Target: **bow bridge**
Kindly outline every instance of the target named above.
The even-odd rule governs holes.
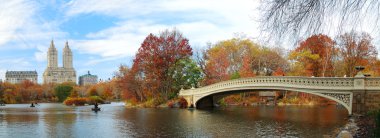
[[[320,96],[337,102],[345,107],[350,115],[353,113],[363,113],[369,110],[380,108],[380,78],[368,77],[362,75],[358,75],[354,77],[287,77],[276,77],[272,76],[268,77],[262,77],[244,78],[225,81],[206,86],[199,88],[194,88],[180,91],[179,95],[185,98],[189,105],[196,107],[213,106],[218,100],[226,95],[233,93],[240,93],[245,91],[280,90],[302,92]]]

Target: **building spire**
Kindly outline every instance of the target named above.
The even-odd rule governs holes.
[[[48,66],[46,67],[50,68],[52,67],[54,68],[58,66],[57,50],[56,49],[54,45],[54,42],[52,38],[50,46],[47,52]]]
[[[68,41],[66,39],[65,48],[69,49]]]
[[[50,47],[54,48],[54,42],[52,38],[51,42]]]
[[[66,68],[73,68],[72,63],[72,52],[70,48],[69,49],[68,41],[66,41],[65,46],[63,50],[63,67]]]

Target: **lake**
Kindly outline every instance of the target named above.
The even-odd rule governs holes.
[[[14,137],[14,138],[27,137],[105,137],[109,138],[114,137],[309,137],[314,137],[319,138],[332,133],[345,125],[348,121],[348,115],[347,110],[342,107],[333,105],[325,106],[265,106],[243,107],[233,107],[217,108],[206,110],[199,110],[160,108],[125,108],[123,103],[116,103],[100,105],[101,111],[96,113],[91,111],[92,106],[72,107],[54,103],[42,103],[34,108],[30,108],[28,104],[9,104],[5,106],[0,106],[0,137]]]

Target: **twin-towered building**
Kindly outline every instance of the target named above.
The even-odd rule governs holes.
[[[53,39],[47,52],[47,66],[43,74],[43,82],[44,84],[51,83],[56,83],[71,82],[76,83],[76,72],[73,66],[73,55],[67,41],[66,41],[65,45],[63,49],[62,59],[63,65],[62,67],[58,67],[58,53],[56,48],[55,47]],[[15,83],[20,83],[23,81],[28,80],[32,82],[37,83],[38,77],[38,75],[36,71],[7,71],[5,77],[6,75],[6,82]],[[95,84],[99,81],[96,79],[98,79],[96,75],[91,75],[88,71],[88,74],[84,75],[79,78],[79,84],[82,85],[90,85]]]
[[[47,60],[48,62],[47,67],[43,75],[43,83],[57,83],[68,82],[72,82],[76,83],[76,72],[74,68],[73,67],[73,55],[71,50],[69,46],[67,41],[63,50],[63,67],[58,67],[58,53],[55,47],[53,40],[52,40],[49,48],[47,54]]]

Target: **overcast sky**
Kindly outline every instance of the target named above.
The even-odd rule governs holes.
[[[47,65],[47,58],[46,53],[52,38],[58,51],[59,65],[62,65],[62,51],[65,41],[68,41],[74,56],[74,66],[78,76],[85,74],[89,71],[103,79],[111,78],[120,64],[132,65],[133,57],[144,39],[149,33],[158,34],[161,30],[175,28],[181,31],[189,40],[192,47],[204,47],[209,42],[213,43],[234,37],[236,33],[244,33],[249,37],[256,38],[260,32],[258,20],[259,14],[258,10],[259,0],[74,0],[70,1],[52,0],[0,0],[0,79],[4,79],[6,70],[18,71],[37,70],[40,84],[42,80],[42,75]]]

